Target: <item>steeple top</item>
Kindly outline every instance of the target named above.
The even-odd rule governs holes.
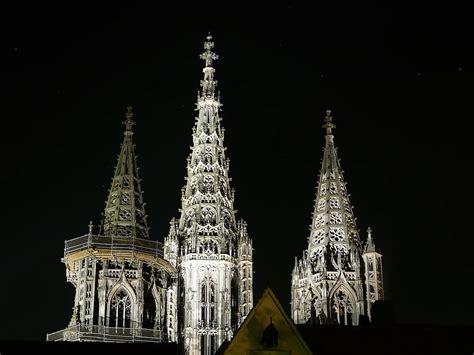
[[[212,42],[212,37],[210,33],[209,32],[206,38],[207,41],[204,42],[204,48],[206,51],[200,55],[201,59],[205,60],[206,66],[207,67],[212,67],[213,60],[214,60],[218,59],[218,55],[211,51],[214,46],[214,42]]]
[[[143,192],[141,189],[135,152],[135,146],[132,140],[132,128],[135,123],[133,117],[132,107],[128,106],[126,111],[123,123],[125,126],[124,136],[113,179],[106,206],[104,213],[104,235],[107,237],[124,237],[144,239],[149,237],[147,222],[147,216],[145,212],[145,203],[143,200]]]
[[[376,250],[374,241],[372,237],[372,229],[369,227],[368,226],[367,233],[367,240],[365,249],[365,253],[371,252],[375,252]]]
[[[130,106],[128,106],[125,115],[126,120],[122,121],[125,126],[125,130],[124,135],[133,135],[132,127],[136,124],[132,119],[134,115],[132,111],[133,108]]]
[[[332,135],[332,129],[337,127],[332,123],[333,116],[332,118],[331,111],[332,110],[326,110],[325,124],[321,127],[326,128],[326,135]]]

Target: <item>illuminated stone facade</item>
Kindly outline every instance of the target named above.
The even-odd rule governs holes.
[[[124,138],[105,208],[103,224],[97,233],[93,233],[93,227],[91,222],[88,234],[65,242],[64,256],[62,260],[65,264],[67,280],[75,286],[75,294],[72,316],[68,328],[48,335],[47,339],[51,341],[100,341],[123,342],[167,342],[167,291],[176,274],[171,264],[163,259],[163,244],[149,239],[147,219],[136,159],[132,128],[134,123],[130,107],[126,114]]]
[[[253,307],[253,297],[252,242],[247,233],[247,226],[243,220],[237,221],[234,208],[234,191],[230,188],[229,164],[224,143],[224,130],[220,116],[221,106],[216,90],[217,82],[214,77],[213,61],[219,57],[212,51],[214,44],[210,35],[204,44],[205,52],[200,56],[205,62],[204,73],[196,109],[198,113],[192,135],[193,144],[187,163],[186,185],[182,189],[180,216],[179,220],[172,220],[169,234],[165,241],[164,256],[178,272],[178,281],[168,290],[169,306],[169,314],[168,325],[169,339],[177,339],[186,354],[213,354],[225,339],[230,339]]]
[[[367,243],[362,246],[353,212],[336,149],[332,131],[335,127],[332,121],[331,113],[327,110],[326,124],[322,127],[326,128],[325,145],[308,244],[308,248],[304,251],[301,259],[295,259],[295,265],[292,273],[291,296],[291,315],[296,324],[308,323],[358,325],[362,316],[371,317],[371,308],[374,301],[383,299],[382,255],[377,252],[369,228]]]
[[[211,51],[214,44],[208,35],[201,58],[205,61],[204,74],[197,103],[198,114],[192,136],[193,144],[187,165],[187,182],[182,191],[180,219],[171,221],[170,231],[163,244],[149,239],[149,231],[133,141],[133,114],[130,107],[126,114],[124,138],[105,208],[103,221],[97,234],[91,224],[87,235],[66,241],[64,258],[67,280],[75,286],[73,314],[68,328],[48,335],[47,340],[133,342],[137,341],[166,342],[178,342],[185,354],[213,354],[224,340],[229,340],[253,307],[253,277],[252,242],[248,235],[246,221],[236,221],[234,206],[234,191],[230,188],[229,163],[224,145],[224,130],[220,118],[221,105],[216,90],[213,61],[219,57]]]

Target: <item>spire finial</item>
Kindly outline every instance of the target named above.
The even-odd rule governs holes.
[[[372,238],[371,237],[372,230],[370,226],[369,226],[367,230],[368,236],[368,238]]]
[[[125,126],[125,130],[124,134],[127,135],[133,135],[133,134],[132,128],[135,123],[132,119],[134,115],[132,110],[133,110],[132,106],[128,106],[125,115],[126,120],[122,121]]]
[[[214,46],[214,42],[212,42],[212,37],[210,33],[210,31],[205,39],[208,40],[204,42],[204,48],[206,51],[200,55],[201,59],[205,60],[206,64],[206,67],[212,67],[212,61],[218,59],[218,55],[211,51]]]
[[[332,122],[333,116],[332,118],[331,111],[330,109],[326,110],[325,124],[321,127],[326,128],[326,134],[331,136],[332,132],[331,130],[336,127]]]

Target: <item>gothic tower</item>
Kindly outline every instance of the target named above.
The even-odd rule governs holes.
[[[225,339],[230,339],[237,328],[243,321],[253,306],[252,279],[252,242],[247,233],[247,226],[245,222],[236,220],[234,206],[234,191],[230,188],[229,164],[224,143],[224,130],[219,113],[221,109],[221,104],[216,90],[217,82],[214,77],[213,61],[219,58],[212,50],[214,44],[210,35],[204,45],[205,52],[199,56],[205,61],[204,74],[196,106],[197,116],[192,135],[193,143],[187,162],[187,171],[186,184],[182,190],[180,216],[179,220],[172,220],[169,234],[165,241],[165,257],[178,271],[178,282],[169,289],[170,311],[169,339],[177,338],[186,354],[213,354]]]
[[[315,323],[353,325],[358,325],[360,316],[369,315],[372,303],[383,298],[383,289],[381,267],[381,254],[376,252],[370,232],[366,248],[361,244],[352,208],[334,142],[333,130],[335,126],[332,122],[331,113],[328,109],[324,127],[326,131],[324,150],[307,250],[303,251],[303,256],[300,260],[296,259],[292,275],[291,304],[292,317],[296,324]]]
[[[93,233],[93,227],[91,222],[88,234],[65,242],[64,256],[62,260],[65,264],[67,280],[75,286],[75,292],[73,312],[68,328],[48,335],[47,339],[51,341],[100,341],[131,342],[142,341],[163,342],[167,340],[167,290],[176,270],[163,257],[163,247],[161,243],[149,239],[147,220],[136,159],[133,140],[133,114],[129,106],[126,115],[124,137],[104,213],[103,232]]]

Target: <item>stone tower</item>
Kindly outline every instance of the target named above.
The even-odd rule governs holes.
[[[124,137],[104,213],[103,230],[93,234],[92,222],[89,226],[88,234],[65,242],[64,256],[62,260],[65,264],[67,280],[75,286],[73,314],[68,328],[48,335],[47,340],[132,342],[143,341],[162,342],[167,341],[167,290],[175,274],[175,270],[170,263],[163,259],[163,247],[161,243],[149,239],[147,220],[134,148],[132,128],[134,124],[132,112],[130,106],[126,113]]]
[[[212,62],[219,58],[212,50],[214,45],[210,34],[204,44],[205,51],[199,57],[205,61],[204,74],[196,106],[197,116],[192,135],[193,144],[187,162],[186,184],[182,190],[180,216],[179,220],[172,220],[169,234],[165,241],[165,257],[178,271],[178,281],[168,292],[170,302],[168,311],[170,315],[169,334],[170,339],[177,338],[186,354],[213,354],[225,339],[230,339],[253,306],[252,277],[252,242],[247,233],[247,226],[245,222],[236,220],[234,206],[234,191],[230,188],[229,164],[224,143],[224,129],[220,118],[221,105],[216,90],[217,82],[214,78],[215,70]]]
[[[326,130],[324,151],[307,249],[300,260],[295,259],[295,265],[292,273],[291,306],[292,317],[296,324],[310,323],[358,325],[360,316],[369,315],[372,303],[383,298],[383,289],[381,267],[381,254],[377,253],[369,230],[368,244],[364,247],[361,243],[352,208],[334,142],[333,130],[335,126],[332,122],[331,112],[327,110],[325,122],[323,126]]]

